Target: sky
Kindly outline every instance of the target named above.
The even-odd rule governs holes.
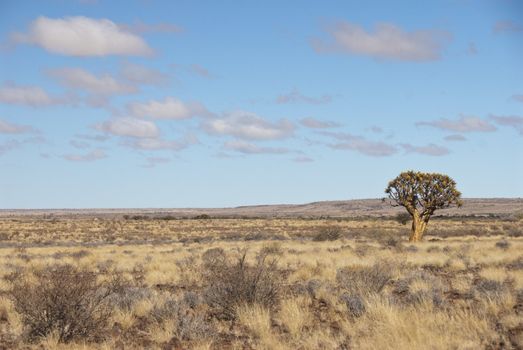
[[[515,0],[362,1],[306,0],[271,1],[49,0],[19,1],[1,0],[0,11],[0,208],[121,208],[218,207],[383,197],[387,182],[405,170],[445,173],[453,178],[464,197],[523,197],[523,3]]]

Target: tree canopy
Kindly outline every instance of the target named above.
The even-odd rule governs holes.
[[[413,218],[413,233],[410,240],[419,240],[423,234],[427,224],[434,211],[438,209],[448,208],[453,205],[462,206],[461,193],[456,188],[456,183],[453,179],[446,175],[437,173],[427,173],[411,171],[406,171],[399,175],[389,183],[385,191],[394,206],[403,206]]]

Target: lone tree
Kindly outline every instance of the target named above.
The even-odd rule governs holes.
[[[462,206],[461,193],[457,190],[455,181],[448,176],[443,174],[408,171],[402,173],[390,182],[385,190],[393,206],[404,206],[413,219],[412,224],[412,230],[408,241],[416,242],[421,240],[431,217],[435,210],[449,207],[453,205]]]

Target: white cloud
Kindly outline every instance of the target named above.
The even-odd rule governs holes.
[[[323,121],[310,117],[308,117],[301,120],[300,121],[301,124],[306,127],[316,129],[333,128],[341,126],[340,124],[335,122],[329,121]]]
[[[4,84],[4,86],[0,87],[0,102],[8,104],[22,105],[26,105],[34,107],[41,107],[56,104],[61,102],[60,100],[49,95],[46,91],[39,87],[33,86],[19,86],[12,84]]]
[[[284,94],[279,95],[276,99],[276,103],[280,104],[297,103],[302,102],[300,103],[316,104],[314,105],[321,104],[326,104],[332,101],[332,95],[323,95],[320,97],[312,97],[304,95],[297,89],[293,89],[291,92]]]
[[[477,117],[471,116],[466,116],[462,115],[458,120],[451,120],[443,118],[434,121],[426,122],[419,122],[415,124],[418,126],[430,126],[441,129],[446,130],[457,132],[491,132],[496,130],[496,127],[487,121]]]
[[[141,65],[130,63],[124,63],[120,70],[120,74],[123,79],[136,84],[152,85],[161,86],[166,84],[169,78],[167,75],[157,70],[145,67]]]
[[[380,134],[381,133],[384,131],[383,128],[382,128],[378,126],[371,126],[370,129],[371,132]]]
[[[517,116],[501,116],[491,115],[490,117],[493,121],[499,125],[508,126],[514,128],[519,134],[523,136],[523,117]]]
[[[198,116],[206,116],[210,114],[206,108],[201,104],[197,102],[184,102],[178,99],[171,97],[167,97],[163,100],[159,101],[155,100],[151,100],[145,103],[132,103],[127,106],[127,108],[130,114],[136,117],[144,118],[146,117],[154,119],[186,119]]]
[[[452,134],[454,135],[449,135],[444,138],[445,140],[450,141],[466,141],[467,139],[462,135],[456,134]]]
[[[22,125],[11,123],[7,121],[0,119],[0,135],[1,133],[8,134],[17,134],[34,131],[35,130],[31,127],[26,125]]]
[[[120,25],[121,29],[127,30],[131,32],[140,34],[143,33],[155,33],[153,32],[162,33],[180,33],[184,31],[182,27],[178,25],[170,23],[165,23],[147,24],[143,22],[139,21],[131,25]]]
[[[519,32],[523,31],[523,26],[509,20],[500,20],[495,23],[493,29],[493,33],[498,34],[506,32]]]
[[[146,151],[165,150],[179,151],[185,148],[191,143],[186,140],[176,141],[163,140],[156,138],[140,138],[125,143],[125,145],[134,149]]]
[[[106,95],[129,94],[139,91],[135,85],[121,82],[108,74],[104,74],[97,76],[89,72],[79,68],[64,68],[60,69],[51,70],[50,74],[57,79],[65,86],[75,89],[83,90],[95,95]]]
[[[63,156],[63,158],[70,161],[81,162],[90,162],[105,158],[107,157],[107,156],[104,151],[100,149],[97,149],[92,151],[85,154],[67,154]]]
[[[341,52],[360,55],[364,55],[378,58],[407,61],[430,61],[439,59],[443,48],[449,40],[451,36],[448,32],[432,30],[420,30],[407,32],[393,24],[385,23],[378,24],[373,32],[369,32],[358,25],[343,21],[330,27],[327,31],[331,41],[327,42],[317,39],[312,42],[314,49],[318,52]]]
[[[64,55],[77,56],[135,55],[140,56],[152,55],[153,51],[143,39],[111,21],[107,19],[95,19],[81,16],[69,17],[55,19],[42,16],[33,21],[27,34],[14,34],[13,38],[16,42],[33,44],[41,47],[50,52]]]
[[[76,140],[70,140],[69,144],[73,147],[79,149],[86,149],[90,147],[90,145],[89,143]]]
[[[417,153],[425,155],[436,156],[441,156],[449,154],[450,152],[447,148],[433,144],[429,144],[425,146],[416,146],[409,144],[401,144],[401,145],[407,153]]]
[[[21,148],[25,145],[26,145],[30,144],[35,145],[35,144],[40,145],[48,143],[48,142],[44,137],[40,136],[36,136],[34,137],[29,137],[21,140],[17,140],[13,139],[5,141],[4,143],[0,143],[0,155],[1,155],[9,151],[10,151]]]
[[[154,138],[158,137],[160,133],[158,127],[152,122],[134,118],[127,117],[123,117],[107,121],[103,123],[96,125],[96,129],[108,133],[119,136],[124,136],[142,138]]]
[[[152,168],[156,166],[156,165],[163,164],[170,162],[170,160],[169,158],[159,157],[150,157],[146,158],[146,164],[143,165],[143,167],[148,168]]]
[[[289,151],[288,149],[284,148],[266,147],[262,147],[249,142],[244,141],[240,140],[235,140],[233,141],[225,142],[224,147],[227,149],[246,154],[279,154],[288,153]]]
[[[476,55],[478,52],[476,45],[474,42],[470,42],[467,48],[467,54],[472,55]]]
[[[189,68],[190,71],[195,74],[205,78],[210,79],[214,78],[214,75],[207,69],[200,65],[196,64],[192,64]]]
[[[15,140],[9,140],[3,143],[0,143],[0,155],[2,155],[8,152],[18,148],[22,145],[21,144],[19,141]]]
[[[336,133],[332,132],[320,132],[320,134],[326,135],[343,142],[328,145],[329,147],[334,149],[355,151],[365,155],[379,157],[391,156],[398,152],[395,146],[379,141],[372,141],[360,136],[340,132]]]
[[[210,134],[221,135],[228,135],[243,139],[263,140],[280,139],[286,138],[291,136],[295,127],[292,123],[285,119],[281,119],[276,122],[271,122],[253,113],[244,111],[236,111],[226,114],[223,118],[207,120],[203,125],[203,129]]]
[[[75,137],[86,140],[99,142],[103,142],[109,139],[109,136],[105,135],[96,135],[80,134],[76,134]]]
[[[292,159],[294,162],[303,163],[307,163],[312,162],[315,160],[311,158],[306,156],[299,156]]]
[[[516,101],[521,102],[523,102],[523,94],[518,94],[520,95],[513,95],[511,98]]]

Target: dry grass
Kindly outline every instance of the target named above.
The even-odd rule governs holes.
[[[295,219],[259,220],[98,220],[81,218],[67,220],[38,220],[34,218],[13,218],[0,220],[0,230],[8,240],[0,241],[0,348],[18,349],[162,349],[166,348],[211,349],[506,349],[523,347],[523,238],[513,233],[522,231],[523,221],[477,220],[435,220],[425,241],[414,246],[405,241],[407,228],[392,219],[352,220],[299,220]],[[20,306],[15,293],[47,291],[46,298],[33,299],[35,308],[44,305],[46,300],[65,296],[75,288],[51,288],[50,277],[41,271],[67,265],[73,268],[72,278],[89,276],[92,300],[103,295],[104,308],[109,308],[100,330],[65,338],[56,325],[41,333],[32,331],[31,313]],[[116,276],[119,282],[109,293],[107,288]]]

